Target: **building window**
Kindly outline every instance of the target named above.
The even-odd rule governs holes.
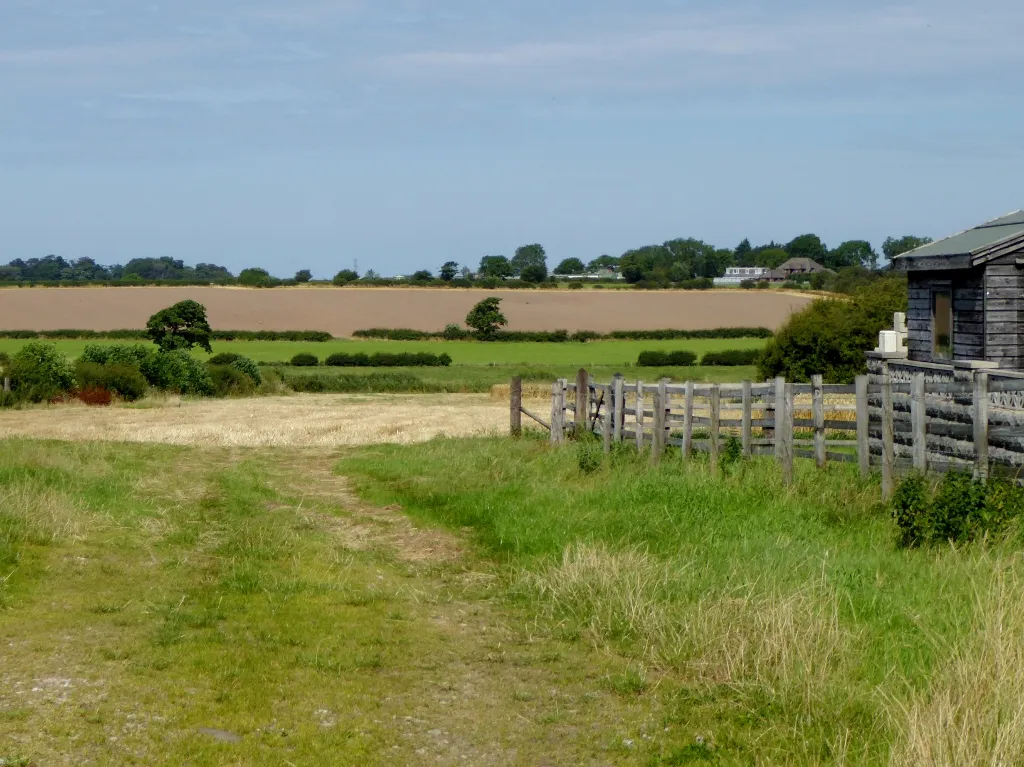
[[[952,294],[950,290],[934,290],[932,296],[933,359],[938,360],[953,360],[953,309]]]

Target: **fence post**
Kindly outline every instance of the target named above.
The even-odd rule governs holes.
[[[510,390],[510,433],[512,437],[517,438],[522,435],[522,377],[515,377],[511,379]]]
[[[686,381],[685,388],[684,417],[682,455],[684,459],[688,460],[692,457],[693,445],[693,423],[694,401],[694,381]]]
[[[817,468],[825,468],[827,459],[826,440],[824,417],[824,402],[823,375],[813,375],[811,379],[812,387],[812,416],[814,427],[814,449]]]
[[[914,469],[923,473],[927,471],[926,412],[925,389],[925,373],[913,373],[911,383],[911,414],[912,436],[912,452]]]
[[[644,411],[645,407],[644,400],[644,385],[642,381],[637,381],[636,388],[636,433],[635,437],[638,452],[642,452],[644,445]]]
[[[794,415],[795,385],[787,382],[783,387],[783,397],[776,404],[776,443],[781,447],[780,454],[784,484],[788,486],[793,483],[794,455],[794,446],[793,442],[794,434],[793,421]]]
[[[605,403],[604,416],[602,422],[602,429],[603,449],[605,454],[610,454],[613,434],[614,402],[614,382],[610,382],[604,391]]]
[[[784,410],[785,402],[786,382],[784,377],[777,377],[775,380],[775,387],[773,416],[774,424],[773,432],[774,446],[774,451],[776,459],[782,461],[782,447],[780,443],[779,426],[784,420],[785,411]]]
[[[712,384],[710,391],[709,401],[710,411],[710,464],[712,476],[718,474],[718,468],[720,447],[719,440],[720,418],[720,386],[717,384]]]
[[[870,415],[868,399],[868,392],[869,378],[865,374],[856,378],[857,451],[861,477],[865,479],[870,476],[870,448],[869,437]]]
[[[4,393],[9,393],[11,390],[11,379],[8,377],[3,377],[3,384],[2,388]]]
[[[614,405],[613,438],[614,442],[618,443],[623,441],[623,431],[625,415],[625,395],[624,378],[621,374],[617,374],[613,380],[613,399]]]
[[[752,454],[752,383],[749,379],[742,382],[742,405],[743,409],[742,418],[742,452],[744,458],[750,458]]]
[[[984,371],[975,371],[973,401],[973,428],[975,448],[975,462],[974,477],[980,480],[986,480],[989,474],[988,409],[989,404],[988,383],[988,373]]]
[[[560,401],[563,395],[562,385],[560,381],[556,381],[552,387],[552,394],[550,444],[555,445],[560,444],[561,425],[560,423],[562,412]]]
[[[882,490],[883,500],[888,501],[892,495],[894,488],[895,453],[894,448],[894,420],[892,390],[892,383],[888,370],[883,374],[882,387]]]
[[[588,372],[584,369],[579,369],[576,379],[574,425],[574,437],[580,440],[589,429],[590,407],[589,392],[590,388]]]
[[[652,444],[651,463],[656,464],[660,462],[665,446],[665,408],[667,391],[666,390],[666,379],[660,379],[654,402],[654,416]]]

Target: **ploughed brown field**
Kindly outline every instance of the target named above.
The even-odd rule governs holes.
[[[180,300],[192,299],[206,305],[212,327],[235,330],[321,330],[342,338],[361,328],[382,327],[438,331],[449,323],[461,323],[473,304],[494,294],[503,298],[502,307],[512,330],[588,330],[600,332],[670,328],[679,329],[762,326],[776,330],[791,314],[807,305],[812,298],[771,291],[646,291],[592,290],[576,291],[432,289],[420,288],[293,288],[259,289],[204,287],[101,287],[93,288],[0,288],[0,329],[50,330],[63,329],[109,330],[142,328],[153,313]]]

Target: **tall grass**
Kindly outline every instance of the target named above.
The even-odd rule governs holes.
[[[340,464],[366,498],[400,505],[410,514],[455,528],[471,527],[481,547],[505,565],[510,597],[549,631],[631,659],[661,680],[658,690],[674,725],[711,731],[729,744],[727,762],[965,764],[972,749],[987,764],[1019,764],[1024,697],[1024,581],[1005,573],[998,554],[979,548],[910,553],[897,548],[895,525],[878,500],[878,485],[841,464],[819,472],[810,462],[798,464],[795,486],[784,488],[772,460],[754,460],[715,479],[700,460],[685,464],[674,450],[658,468],[631,449],[617,450],[594,466],[588,444],[554,450],[534,441],[438,441],[415,447],[371,449]]]

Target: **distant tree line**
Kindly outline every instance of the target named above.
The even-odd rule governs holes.
[[[882,263],[932,240],[911,235],[886,239],[879,254],[867,240],[850,240],[830,249],[816,234],[803,234],[784,244],[773,242],[754,246],[747,238],[734,248],[719,248],[698,239],[682,238],[628,250],[620,256],[602,255],[586,263],[578,257],[563,259],[550,272],[544,246],[535,243],[519,247],[511,258],[503,255],[485,255],[474,270],[453,260],[446,261],[435,272],[423,268],[404,278],[383,278],[371,269],[361,276],[354,269],[341,269],[331,281],[336,285],[369,284],[449,285],[455,287],[535,286],[569,276],[624,280],[641,288],[678,287],[710,287],[710,279],[724,275],[727,268],[759,266],[774,269],[790,258],[809,258],[838,274],[828,277],[816,277],[814,288],[842,290],[844,283],[863,282],[866,275],[877,271]],[[43,258],[15,259],[0,268],[0,283],[235,284],[256,287],[305,284],[313,281],[311,270],[301,269],[292,278],[278,278],[258,266],[244,269],[237,275],[220,265],[201,263],[191,266],[170,257],[133,259],[122,265],[103,266],[90,258],[70,260],[52,254]]]

